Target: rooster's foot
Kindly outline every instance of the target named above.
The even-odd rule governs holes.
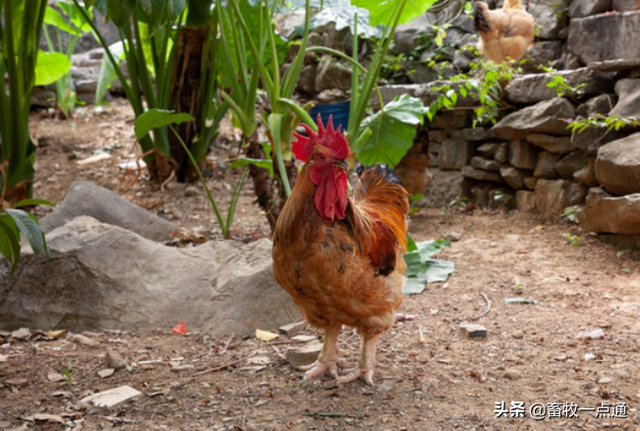
[[[342,384],[349,383],[361,378],[370,386],[374,386],[373,382],[373,378],[374,370],[372,369],[358,369],[345,376],[342,376],[337,379],[337,384]]]
[[[338,378],[338,367],[343,368],[346,366],[346,361],[340,358],[330,359],[331,360],[315,361],[312,365],[300,367],[301,370],[306,372],[304,376],[304,380],[309,380],[314,378],[322,374],[322,373],[326,373],[330,376],[334,378]]]

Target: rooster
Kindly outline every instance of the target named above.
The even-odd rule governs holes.
[[[354,192],[354,200],[349,199],[347,177],[349,148],[345,137],[340,133],[341,127],[335,130],[330,116],[326,129],[318,116],[318,134],[305,125],[309,138],[297,134],[291,149],[297,159],[305,162],[288,199],[278,219],[273,238],[273,264],[275,277],[280,286],[290,295],[309,324],[324,331],[323,347],[316,362],[304,369],[307,380],[326,372],[340,383],[347,383],[362,378],[368,385],[373,385],[376,345],[381,333],[390,328],[403,298],[401,291],[406,265],[403,256],[406,246],[407,225],[405,219],[409,209],[407,193],[390,169],[381,165],[364,168]],[[347,366],[338,355],[337,340],[343,325],[355,328],[363,338],[361,360],[356,370],[344,376],[338,376],[338,369]]]
[[[535,20],[533,16],[526,11],[519,0],[505,0],[502,9],[490,10],[486,3],[479,1],[475,4],[474,28],[479,34],[478,49],[490,60],[495,62],[518,61],[523,57],[527,48],[531,46],[534,40]]]

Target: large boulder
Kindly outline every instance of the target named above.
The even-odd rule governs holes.
[[[593,70],[586,68],[580,68],[575,70],[563,71],[541,74],[530,74],[517,77],[510,82],[506,88],[508,98],[513,102],[525,104],[534,103],[556,97],[557,93],[555,88],[548,87],[548,84],[552,82],[559,76],[570,87],[575,89],[582,85],[580,89],[583,95],[590,96],[610,92],[614,89],[614,74],[611,72],[602,72]]]
[[[521,139],[532,133],[545,133],[559,135],[571,135],[567,129],[568,119],[574,118],[575,114],[575,107],[571,102],[563,98],[556,98],[546,100],[512,113],[508,115],[501,120],[493,127],[493,131],[496,137],[507,140],[512,140]]]
[[[632,117],[640,120],[640,79],[621,79],[615,85],[615,91],[619,98],[616,104],[609,113],[611,115],[617,115],[625,117]]]
[[[539,29],[539,37],[544,40],[551,39],[558,39],[562,30],[566,27],[565,20],[562,15],[563,9],[565,7],[564,3],[560,3],[555,0],[539,0],[535,2],[531,2],[528,12],[534,16],[536,24]]]
[[[90,217],[79,217],[46,235],[51,257],[47,262],[43,256],[34,256],[28,249],[23,255],[20,265],[14,274],[0,278],[0,328],[11,329],[23,326],[45,328],[63,328],[76,331],[86,329],[111,329],[148,330],[154,328],[170,328],[183,319],[191,330],[202,330],[215,334],[235,333],[241,335],[252,333],[256,328],[273,329],[300,319],[292,300],[275,282],[272,270],[271,241],[264,239],[247,245],[234,241],[210,242],[191,248],[176,248],[161,245],[120,227],[104,224]],[[7,267],[6,262],[0,262],[0,272]]]
[[[50,232],[77,217],[85,215],[90,216],[104,223],[122,227],[137,233],[145,238],[156,241],[168,240],[171,233],[178,227],[174,224],[154,215],[122,198],[115,192],[87,181],[76,181],[70,186],[64,199],[53,211],[41,220],[40,224],[45,233]]]
[[[577,55],[584,64],[608,60],[623,59],[635,59],[640,57],[640,34],[637,30],[640,26],[640,11],[619,13],[601,14],[584,18],[575,18],[571,20],[569,28],[568,45],[569,51]]]
[[[582,228],[587,231],[602,233],[627,234],[640,234],[640,193],[635,193],[620,197],[615,197],[608,194],[599,188],[591,188],[587,197],[585,209],[578,213],[578,220]]]
[[[640,133],[636,133],[623,138],[609,143],[599,148],[597,155],[595,167],[596,177],[597,181],[607,190],[612,193],[618,195],[622,195],[640,192]]]

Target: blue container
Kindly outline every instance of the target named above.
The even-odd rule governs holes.
[[[348,127],[350,105],[350,101],[336,103],[323,105],[316,105],[308,112],[315,122],[317,119],[317,115],[320,114],[323,123],[326,127],[331,114],[333,118],[334,129],[337,130],[338,126],[342,125],[342,132],[346,132]]]

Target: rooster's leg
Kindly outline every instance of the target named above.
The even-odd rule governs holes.
[[[338,382],[339,384],[351,382],[359,378],[363,378],[368,385],[373,386],[373,380],[372,380],[375,368],[376,362],[375,354],[376,350],[376,346],[379,338],[379,334],[374,335],[365,335],[363,342],[363,350],[358,369],[343,377],[338,378]]]
[[[334,378],[338,378],[338,367],[346,367],[346,362],[338,357],[338,353],[337,340],[342,326],[337,326],[326,329],[324,339],[323,346],[317,360],[312,364],[310,366],[300,367],[303,371],[306,371],[304,379],[308,380],[314,378],[325,372]]]

